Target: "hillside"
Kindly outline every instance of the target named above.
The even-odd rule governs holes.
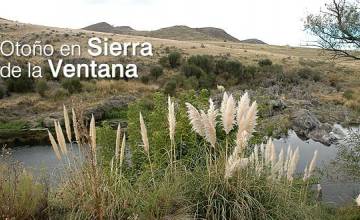
[[[196,28],[192,28],[187,26],[179,25],[163,28],[157,30],[151,31],[138,31],[128,26],[113,26],[105,22],[100,22],[83,28],[84,30],[100,32],[120,34],[134,35],[150,37],[157,38],[177,40],[190,41],[199,41],[203,40],[210,41],[222,41],[239,42],[239,40],[229,34],[225,31],[221,29],[212,27]]]
[[[258,39],[250,38],[252,39],[247,39],[239,41],[242,43],[255,44],[268,44],[266,43],[265,42]]]

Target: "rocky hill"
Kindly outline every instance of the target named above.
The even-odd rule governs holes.
[[[142,36],[158,38],[167,39],[179,40],[192,41],[200,40],[215,41],[221,41],[240,42],[238,39],[232,36],[222,29],[211,27],[197,28],[193,28],[186,26],[179,25],[163,28],[157,30],[151,31],[138,31],[128,26],[113,26],[105,22],[101,22],[96,24],[85,27],[84,30],[100,32],[122,34],[135,35]]]

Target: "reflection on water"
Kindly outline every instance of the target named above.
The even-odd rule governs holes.
[[[302,173],[306,166],[311,160],[313,156],[315,150],[318,150],[317,168],[324,168],[332,160],[336,158],[337,152],[337,148],[334,146],[326,146],[320,143],[316,142],[312,140],[303,141],[296,135],[294,131],[289,131],[288,137],[279,139],[273,141],[279,154],[279,152],[282,147],[286,147],[291,145],[293,149],[299,146],[300,156],[300,160],[297,169],[297,173]],[[328,203],[337,204],[341,204],[351,202],[359,194],[360,190],[360,183],[356,183],[342,182],[339,181],[335,182],[323,176],[320,182],[323,190],[323,200]]]
[[[61,172],[66,165],[66,161],[58,161],[55,156],[51,147],[49,146],[33,146],[31,147],[23,147],[15,148],[12,153],[13,157],[24,164],[25,167],[33,169],[35,173],[44,172],[51,177],[52,182],[56,181],[55,178],[59,176],[59,172]],[[337,151],[336,146],[326,146],[320,143],[311,140],[305,141],[301,140],[293,131],[289,131],[289,137],[273,140],[279,154],[281,147],[286,147],[290,145],[295,149],[298,145],[300,152],[300,159],[297,172],[302,173],[307,163],[312,159],[314,151],[318,150],[317,168],[322,168],[326,166],[328,162],[336,157]],[[333,182],[325,177],[320,181],[323,189],[323,200],[329,203],[340,204],[352,201],[360,192],[360,183],[345,183]],[[77,147],[74,147],[75,155],[77,152]]]
[[[51,183],[55,183],[61,175],[66,167],[68,166],[69,162],[64,157],[60,162],[56,157],[54,152],[51,146],[25,146],[23,147],[18,147],[11,149],[11,154],[14,159],[21,162],[24,166],[37,176],[42,176],[49,177]],[[70,154],[77,158],[79,154],[77,150],[77,146],[68,146],[68,151],[69,149]]]

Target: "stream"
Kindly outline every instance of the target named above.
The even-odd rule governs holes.
[[[57,160],[51,146],[27,146],[25,147],[17,147],[12,149],[12,157],[22,163],[27,168],[31,170],[36,175],[44,175],[51,176],[50,182],[56,182],[55,178],[63,169],[65,162]],[[286,148],[290,145],[294,149],[299,146],[300,154],[300,160],[297,169],[297,173],[302,173],[307,163],[312,159],[314,151],[318,150],[317,168],[324,168],[330,161],[336,157],[337,153],[337,148],[334,146],[326,146],[318,142],[311,140],[304,141],[299,138],[294,131],[290,130],[286,138],[275,139],[274,143],[279,154],[279,152],[282,147]],[[334,181],[323,176],[320,182],[323,192],[323,196],[322,198],[324,202],[335,205],[340,205],[351,202],[360,192],[360,183]]]

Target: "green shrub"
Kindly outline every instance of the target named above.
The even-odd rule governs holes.
[[[13,78],[9,79],[6,81],[7,87],[9,92],[22,93],[32,92],[34,89],[34,83],[33,79],[26,76],[22,76],[19,78]]]
[[[171,52],[168,56],[168,58],[169,64],[171,68],[176,68],[181,65],[181,54],[178,52]]]
[[[351,90],[349,89],[345,91],[344,90],[343,97],[349,100],[353,99],[353,94],[355,93]]]
[[[161,75],[163,75],[164,72],[162,67],[160,66],[153,66],[150,70],[150,74],[153,78],[157,80]]]
[[[271,66],[273,64],[271,60],[267,58],[266,59],[262,59],[258,61],[258,65],[261,67],[267,66]]]
[[[193,76],[197,78],[201,78],[199,77],[203,74],[203,70],[199,67],[193,64],[184,64],[182,67],[182,71],[186,77],[191,77]]]
[[[211,73],[214,72],[215,68],[214,57],[207,55],[196,55],[190,57],[187,62],[190,64],[196,65],[196,66],[200,67],[203,71],[207,73]]]
[[[68,79],[64,79],[61,84],[63,88],[67,90],[70,94],[78,93],[82,91],[82,85],[80,79],[76,78],[66,78]]]
[[[36,82],[36,91],[40,96],[44,97],[49,88],[47,84],[46,80],[40,80]]]
[[[297,75],[298,74],[300,78],[305,79],[309,79],[314,81],[317,82],[321,80],[321,74],[317,71],[308,67],[305,67],[300,69],[297,71]]]
[[[50,96],[54,101],[61,100],[69,96],[69,92],[66,90],[62,88],[57,88],[59,89],[56,89],[50,93]]]
[[[4,87],[0,85],[0,99],[4,98],[6,94],[6,91]]]
[[[199,80],[199,88],[209,89],[214,87],[215,86],[216,78],[215,74],[212,73],[208,74],[203,73],[200,77]]]
[[[4,161],[4,155],[1,155],[2,160],[0,164],[0,202],[1,200],[0,209],[0,215],[2,219],[37,219],[37,216],[46,216],[44,211],[47,207],[47,187],[43,184],[35,180],[33,176],[29,172],[25,172],[24,168],[17,163],[10,161],[6,163],[8,161]]]
[[[150,77],[148,76],[143,76],[139,79],[143,82],[141,83],[148,84],[150,80]]]
[[[161,57],[159,60],[159,64],[165,68],[169,68],[170,66],[169,60],[168,56],[163,56],[165,57]]]
[[[169,95],[174,96],[176,91],[177,84],[176,80],[173,79],[168,82],[166,84],[164,88],[164,92]]]

